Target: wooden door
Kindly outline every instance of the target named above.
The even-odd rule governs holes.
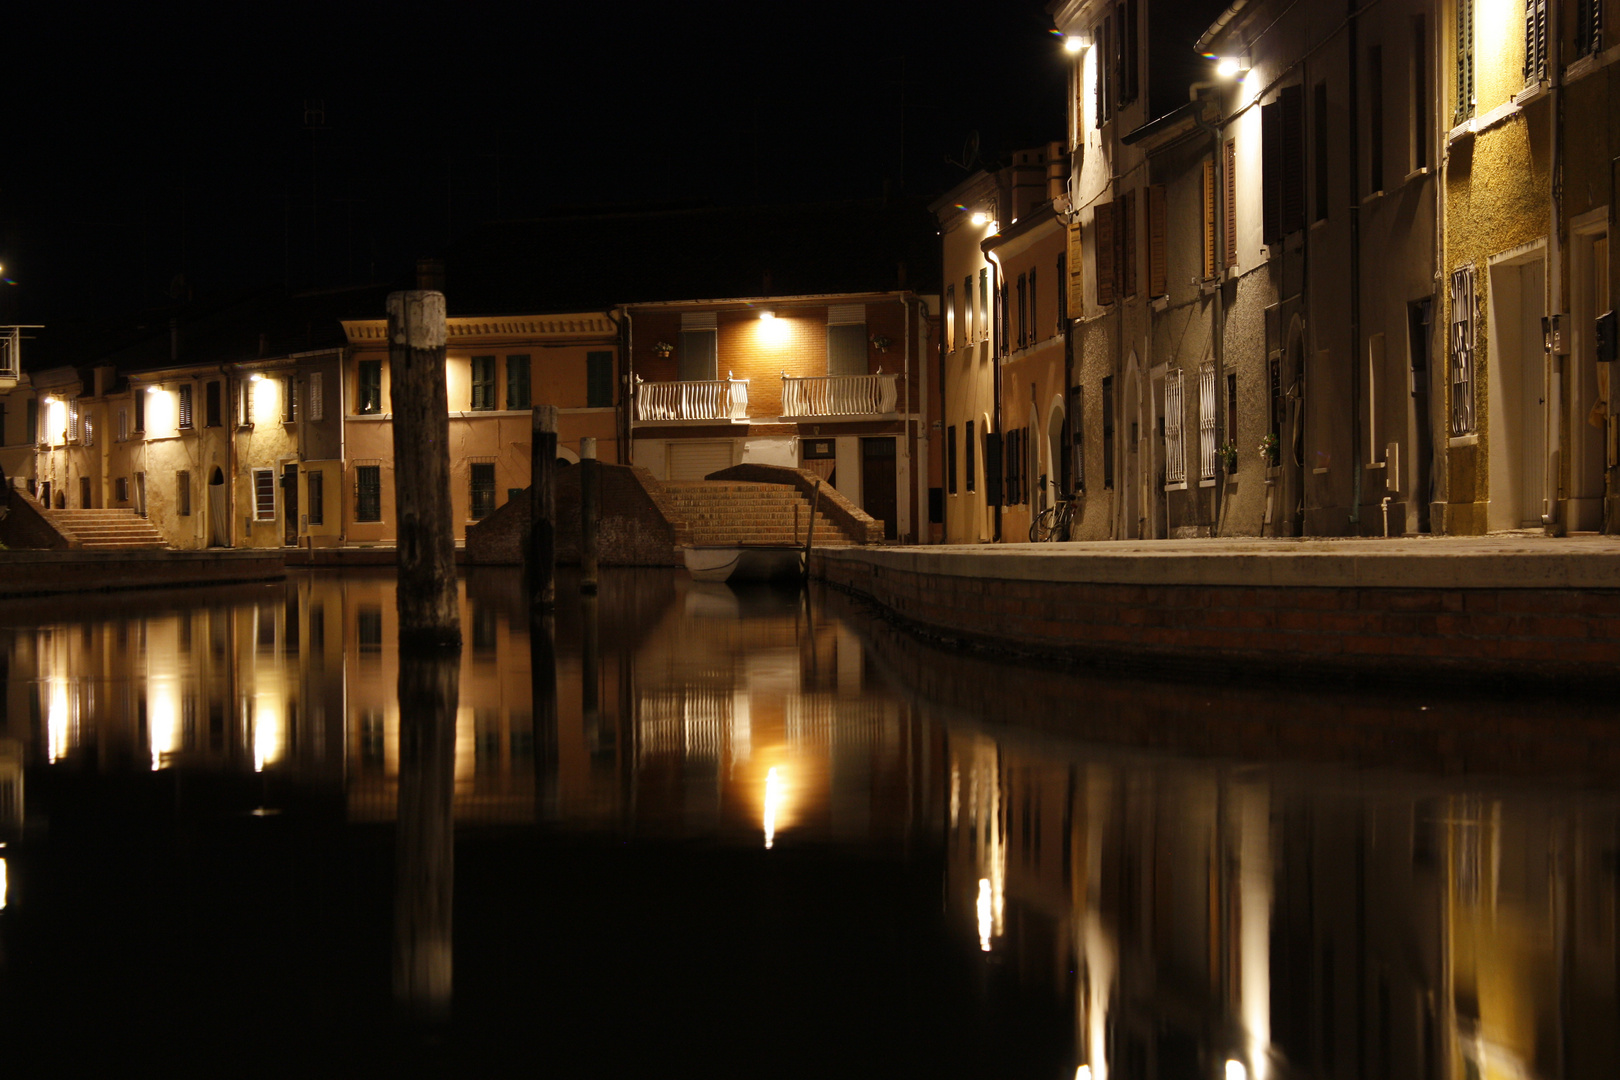
[[[298,542],[299,508],[298,489],[298,465],[289,463],[283,465],[281,485],[283,490],[282,504],[283,512],[283,534],[284,544],[288,546],[296,546]]]
[[[861,439],[862,455],[862,496],[863,508],[870,516],[883,522],[885,538],[891,540],[897,538],[896,439],[892,437],[867,437]]]

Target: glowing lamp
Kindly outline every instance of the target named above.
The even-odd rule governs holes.
[[[981,211],[976,211],[971,216],[970,220],[973,225],[980,226],[984,225],[990,220],[989,215]]]
[[[760,318],[763,320],[772,320],[776,317],[774,311],[770,309],[765,309],[760,312]]]
[[[264,381],[264,375],[261,373],[253,373],[250,377],[250,382],[258,383]]]
[[[1085,46],[1083,39],[1080,36],[1071,34],[1064,37],[1063,47],[1065,51],[1070,54],[1076,54],[1082,51]]]
[[[1228,1059],[1225,1063],[1225,1080],[1247,1080],[1248,1071],[1243,1063],[1234,1059]]]

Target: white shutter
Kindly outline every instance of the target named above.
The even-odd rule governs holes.
[[[668,444],[666,461],[669,480],[701,480],[713,472],[732,466],[733,443],[729,441],[681,441]]]
[[[1165,384],[1165,486],[1185,484],[1185,449],[1183,437],[1183,374],[1179,370],[1168,375]]]
[[[1213,480],[1216,476],[1216,384],[1214,363],[1204,363],[1200,369],[1200,478],[1206,480]]]
[[[1457,269],[1451,276],[1450,350],[1451,354],[1451,434],[1456,435],[1469,434],[1475,427],[1473,381],[1473,361],[1475,345],[1474,313],[1475,309],[1474,280],[1474,267],[1470,265]]]

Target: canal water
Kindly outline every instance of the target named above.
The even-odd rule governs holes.
[[[920,643],[837,594],[736,590],[665,571],[608,571],[594,601],[563,579],[554,624],[532,632],[517,575],[479,569],[463,578],[464,638],[453,726],[431,733],[400,708],[393,575],[315,572],[270,585],[0,603],[0,1061],[17,1076],[152,1064],[181,1075],[465,1074],[1209,1078],[1362,1077],[1612,1077],[1620,1074],[1620,807],[1614,710],[1607,703],[1416,691],[1326,690],[1059,671]]]

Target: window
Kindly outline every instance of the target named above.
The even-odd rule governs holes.
[[[1137,217],[1135,206],[1136,190],[1132,189],[1122,193],[1118,204],[1119,210],[1115,228],[1117,250],[1116,259],[1121,280],[1118,290],[1123,297],[1134,298],[1138,293],[1137,237],[1136,229]]]
[[[481,520],[493,512],[495,492],[495,466],[493,462],[473,462],[470,467],[470,516],[473,521]]]
[[[1474,266],[1463,266],[1452,273],[1450,287],[1451,432],[1454,436],[1467,434],[1475,430],[1474,389],[1475,313]]]
[[[1164,388],[1164,424],[1165,484],[1166,488],[1185,484],[1185,447],[1183,437],[1183,374],[1178,370],[1167,375]]]
[[[827,312],[828,323],[827,330],[827,374],[841,376],[864,376],[869,374],[869,366],[866,324],[866,309],[864,304],[830,305]]]
[[[496,406],[496,376],[494,356],[473,356],[470,361],[471,373],[471,390],[470,409],[474,411],[494,410]]]
[[[323,373],[316,371],[308,374],[309,410],[308,420],[319,421],[324,418],[324,392]]]
[[[1083,268],[1084,264],[1084,235],[1081,223],[1075,214],[1075,219],[1068,227],[1066,267],[1067,274],[1065,279],[1067,308],[1076,318],[1083,317],[1085,309]]]
[[[128,409],[120,408],[118,412],[117,435],[117,441],[125,441],[130,437],[129,418]]]
[[[308,524],[312,526],[324,524],[324,473],[317,471],[311,471],[306,474],[306,487]]]
[[[1236,176],[1237,166],[1236,139],[1224,142],[1223,174],[1221,179],[1222,199],[1222,223],[1223,267],[1237,266],[1239,262],[1238,249]]]
[[[978,291],[977,295],[978,313],[976,322],[977,340],[981,341],[988,340],[990,336],[989,316],[990,308],[989,268],[981,267],[978,273]]]
[[[956,293],[954,284],[947,286],[944,306],[945,314],[945,339],[947,352],[955,351],[958,346],[957,329]]]
[[[253,469],[255,521],[274,521],[276,508],[275,491],[275,474],[273,469]]]
[[[1329,175],[1328,102],[1327,85],[1325,81],[1316,83],[1313,89],[1313,147],[1315,191],[1315,219],[1319,221],[1329,218]]]
[[[1149,271],[1148,296],[1154,299],[1168,294],[1167,210],[1166,188],[1161,184],[1148,187],[1148,267]]]
[[[1017,347],[1022,348],[1026,347],[1027,305],[1027,274],[1019,274],[1016,281],[1016,297],[1017,297],[1015,338]]]
[[[147,393],[145,387],[136,387],[133,394],[134,414],[134,432],[138,435],[144,434],[145,428],[145,410]]]
[[[27,401],[25,411],[26,443],[33,444],[37,442],[38,422],[38,399],[34,398]]]
[[[532,407],[530,376],[531,372],[531,357],[527,354],[515,354],[506,356],[507,391],[506,396],[506,409],[511,410],[526,410]]]
[[[191,487],[189,471],[181,470],[176,473],[177,511],[178,516],[191,516]]]
[[[1412,18],[1410,81],[1408,92],[1411,110],[1412,152],[1412,172],[1428,166],[1428,131],[1430,120],[1428,116],[1429,92],[1427,69],[1428,55],[1426,20],[1420,13]]]
[[[1201,366],[1199,376],[1200,400],[1200,479],[1213,480],[1216,476],[1216,420],[1217,416],[1216,399],[1216,377],[1213,363],[1206,363]]]
[[[193,387],[187,383],[178,387],[178,427],[182,430],[189,430],[193,428]]]
[[[1549,48],[1548,31],[1548,0],[1525,0],[1525,31],[1524,74],[1526,86],[1532,86],[1546,80],[1548,76]]]
[[[970,493],[975,491],[976,483],[976,445],[973,421],[967,421],[965,427],[965,456],[966,490]]]
[[[587,407],[600,408],[608,408],[613,406],[614,374],[614,360],[613,353],[609,351],[594,351],[587,354]]]
[[[957,494],[957,429],[956,425],[950,425],[947,430],[946,453],[946,474],[947,492],[951,495]]]
[[[1261,106],[1262,157],[1263,241],[1269,245],[1303,227],[1302,135],[1302,90],[1298,84],[1281,88],[1274,102]]]
[[[1384,106],[1382,50],[1381,46],[1369,46],[1367,53],[1369,193],[1381,192],[1386,189],[1384,165]]]
[[[964,284],[962,296],[963,309],[961,325],[964,343],[972,343],[978,340],[976,332],[977,328],[975,314],[976,310],[973,287],[973,278],[971,274],[964,277]]]
[[[210,427],[220,427],[222,422],[222,410],[221,383],[216,380],[205,383],[205,426]]]
[[[117,477],[114,482],[115,500],[119,502],[129,502],[129,479],[126,477]]]
[[[1097,303],[1104,306],[1116,302],[1116,277],[1118,241],[1116,235],[1116,204],[1099,204],[1095,209],[1095,254]]]
[[[1113,97],[1112,84],[1113,78],[1112,17],[1106,15],[1094,31],[1095,53],[1096,122],[1099,127],[1111,118]]]
[[[1115,473],[1114,462],[1114,441],[1115,429],[1113,383],[1113,376],[1105,376],[1102,381],[1102,393],[1103,485],[1105,489],[1113,489]]]
[[[82,441],[84,446],[91,447],[94,445],[94,425],[91,416],[87,413],[82,418]],[[3,443],[3,435],[0,435],[0,443]]]
[[[1031,347],[1040,339],[1037,320],[1037,268],[1031,268],[1028,274],[1028,342]]]
[[[1473,115],[1475,102],[1474,25],[1474,0],[1456,0],[1455,84],[1454,127]]]
[[[1069,464],[1067,482],[1070,492],[1081,492],[1085,490],[1084,445],[1084,401],[1083,386],[1076,385],[1069,388],[1068,414],[1066,418],[1069,430]]]
[[[1119,46],[1121,54],[1121,75],[1119,89],[1121,103],[1130,103],[1137,99],[1139,90],[1138,37],[1138,0],[1127,0],[1117,7],[1119,30]]]
[[[381,504],[380,465],[361,465],[356,468],[355,518],[356,522],[378,522],[382,520]]]
[[[288,424],[295,423],[298,403],[298,383],[294,376],[289,375],[281,378],[282,402],[282,422]]]
[[[1062,334],[1067,320],[1067,251],[1058,253],[1056,264],[1056,273],[1057,287],[1055,299],[1056,307],[1056,314],[1054,334]]]
[[[1575,44],[1578,57],[1602,51],[1604,47],[1603,26],[1604,0],[1577,0]]]
[[[1235,447],[1238,443],[1238,415],[1237,374],[1233,372],[1226,375],[1226,420],[1225,441]],[[1235,471],[1236,467],[1235,463],[1231,466],[1231,471]]]
[[[64,442],[76,442],[79,434],[78,426],[79,418],[78,403],[76,398],[68,398],[65,405],[66,411],[66,426],[63,434]]]
[[[1217,270],[1216,255],[1216,188],[1215,163],[1212,158],[1206,158],[1201,163],[1200,193],[1202,216],[1201,245],[1201,276],[1205,281],[1214,278]]]
[[[708,316],[708,326],[694,325],[688,326],[688,317],[683,315],[683,327],[680,333],[679,377],[683,381],[711,381],[717,379],[717,333],[714,327],[714,317],[711,312]],[[701,316],[691,321],[695,324],[702,321]]]
[[[382,364],[381,360],[361,360],[358,365],[358,378],[356,404],[358,414],[377,414],[382,412],[381,387],[382,383],[381,372]]]

